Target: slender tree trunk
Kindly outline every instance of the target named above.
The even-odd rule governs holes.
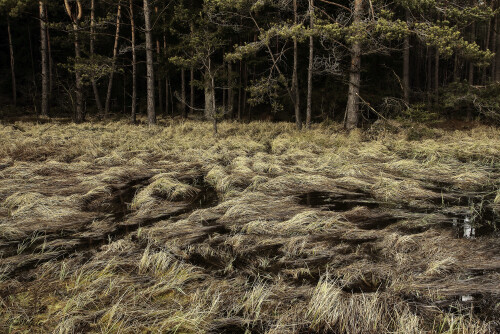
[[[47,40],[46,31],[46,20],[45,22],[46,15],[45,11],[46,11],[45,5],[43,1],[39,1],[39,8],[40,30],[40,41],[41,45],[40,49],[41,53],[42,80],[42,90],[41,113],[42,116],[48,116],[49,89],[48,72]]]
[[[496,17],[496,44],[496,48],[495,67],[494,77],[496,82],[500,82],[500,14],[497,14]]]
[[[360,81],[361,59],[361,46],[359,41],[354,41],[351,50],[351,60],[350,75],[348,93],[348,98],[346,112],[346,121],[345,128],[349,131],[353,129],[357,126],[359,119],[359,101]],[[354,11],[353,16],[354,20],[353,24],[357,25],[361,22],[362,10],[362,0],[354,0]]]
[[[17,89],[16,85],[15,66],[15,61],[13,45],[12,39],[10,21],[8,17],[7,19],[8,41],[9,45],[10,61],[11,74],[12,90],[13,105],[17,107]]]
[[[78,31],[79,27],[79,19],[76,19],[73,25],[74,34],[75,60],[75,80],[76,88],[75,86],[76,102],[76,116],[75,121],[78,123],[82,123],[85,119],[83,108],[83,104],[82,81],[80,71],[78,67],[78,63],[81,57],[80,50]]]
[[[435,103],[437,104],[439,101],[439,74],[440,58],[440,54],[439,49],[436,48],[435,53],[435,57],[434,80],[434,85]]]
[[[53,88],[53,62],[51,45],[51,41],[49,27],[48,21],[49,23],[48,12],[47,8],[46,6],[45,14],[46,14],[45,18],[46,22],[46,35],[47,39],[48,61],[48,66],[49,86],[49,105],[50,103],[50,98],[52,94]]]
[[[35,111],[35,114],[38,115],[37,101],[38,95],[38,89],[36,80],[35,67],[33,51],[33,45],[31,35],[31,29],[29,25],[28,26],[28,34],[30,50],[31,67],[32,73],[32,79],[33,87],[34,91],[32,95],[33,103],[33,107]]]
[[[163,79],[158,75],[157,74],[158,88],[158,93],[159,113],[163,115],[163,82],[162,84]],[[157,62],[157,69],[159,72],[160,61],[160,57],[161,51],[160,44],[159,40],[156,40],[156,44]],[[168,110],[166,110],[166,113],[168,113]],[[168,99],[168,95],[167,93],[167,97]]]
[[[312,35],[309,38],[309,56],[308,79],[308,84],[307,103],[306,126],[309,130],[311,124],[312,108],[312,101],[313,81],[312,83],[313,75],[314,51],[314,39]],[[311,31],[314,29],[314,0],[309,0],[310,27]]]
[[[234,85],[233,68],[232,63],[230,60],[228,63],[228,105],[227,103],[228,113],[229,117],[232,118],[233,117],[234,109]]]
[[[490,46],[491,27],[492,23],[492,19],[490,18],[488,21],[486,34],[486,38],[484,47],[485,51],[489,50]],[[487,77],[488,67],[483,67],[482,70],[482,76],[481,81],[484,86],[487,82]]]
[[[226,115],[227,111],[226,106],[227,99],[226,101],[227,93],[226,89],[224,86],[222,89],[222,95],[223,93],[222,100],[222,110],[224,115]],[[226,65],[225,61],[223,61],[222,66],[225,70]],[[224,49],[223,52],[224,55],[226,53]]]
[[[210,87],[211,89],[213,117],[213,124],[214,134],[217,135],[218,131],[218,124],[216,109],[215,90],[215,81],[213,76],[211,76],[211,83]]]
[[[492,52],[496,52],[496,57],[500,57],[498,54],[497,45],[497,39],[499,31],[498,16],[500,15],[496,15],[494,19],[493,25],[491,31],[492,29],[491,43],[492,45],[491,50]],[[493,59],[491,67],[491,81],[495,83],[496,69],[496,59]]]
[[[95,0],[91,0],[90,34],[90,58],[93,59],[94,57],[95,29],[96,25],[95,14]],[[103,116],[103,108],[99,92],[97,85],[96,79],[92,75],[91,82],[95,99],[97,109],[99,114]]]
[[[429,105],[432,99],[431,97],[432,93],[432,65],[432,49],[428,46],[427,45],[426,52],[426,73],[427,71],[426,78],[426,83],[427,99],[429,103]]]
[[[186,99],[185,74],[185,70],[183,67],[181,70],[181,91],[182,105],[181,110],[182,108],[182,116],[183,118],[187,118],[187,115],[186,110],[187,112],[186,105]]]
[[[165,80],[165,114],[168,115],[171,110],[169,110],[170,108],[170,86],[169,77],[167,73]],[[173,112],[171,113],[173,117]],[[172,110],[173,111],[173,107]]]
[[[458,82],[459,81],[458,66],[458,55],[456,52],[454,56],[453,74],[453,80],[454,82]]]
[[[146,60],[147,74],[147,105],[148,121],[149,125],[157,124],[156,123],[155,104],[154,71],[153,50],[153,46],[151,30],[151,14],[150,9],[149,0],[143,0],[144,8],[145,26],[146,48],[146,54],[147,62]]]
[[[246,62],[245,61],[244,70],[244,84],[243,89],[242,108],[242,115],[243,117],[246,113],[247,105],[247,96],[248,78],[248,66]]]
[[[194,69],[192,66],[190,69],[190,107],[191,109],[194,108],[194,100],[195,96],[194,91]]]
[[[163,115],[163,88],[162,79],[160,74],[157,75],[158,95],[159,113]],[[161,51],[160,40],[156,38],[156,53],[157,57],[156,66],[156,71],[160,73],[160,63]],[[158,15],[158,8],[159,7],[155,6],[155,13],[157,17]],[[165,34],[164,37],[164,42],[166,42],[165,38]],[[166,111],[167,115],[168,113],[168,108]]]
[[[242,75],[243,77],[242,70],[242,62],[240,59],[239,68],[239,75],[238,94],[238,106],[237,117],[238,121],[241,121],[241,116],[242,98]]]
[[[105,116],[109,115],[110,108],[111,96],[113,83],[114,75],[116,68],[116,60],[118,52],[119,39],[121,20],[121,4],[119,1],[118,5],[116,23],[115,39],[114,42],[112,62],[111,72],[109,78],[105,106]]]
[[[133,0],[129,0],[129,1],[131,32],[132,60],[132,90],[131,113],[131,119],[134,124],[136,122],[137,106],[137,64],[136,45],[135,28],[135,24],[133,4]]]
[[[205,82],[204,86],[205,92],[205,108],[204,113],[205,119],[209,120],[215,118],[215,107],[214,109],[215,101],[215,97],[212,77],[211,70],[211,58],[208,61],[208,67],[205,71]]]
[[[169,101],[171,108],[171,112],[172,118],[174,115],[174,103],[172,89],[172,85],[168,76],[166,81],[169,87],[169,91],[170,101]],[[168,110],[166,110],[167,115],[168,114]]]
[[[475,84],[474,83],[474,65],[473,61],[469,61],[468,76],[468,83],[471,85]],[[470,35],[470,39],[471,43],[475,42],[476,38],[476,25],[474,21],[471,26]],[[474,2],[471,2],[471,6],[473,3]]]
[[[168,115],[169,113],[169,78],[168,73],[166,73],[165,78],[165,114]],[[167,45],[165,32],[164,31],[163,38],[163,52],[165,57],[166,57],[167,49]]]
[[[302,128],[302,124],[300,112],[300,93],[298,81],[298,43],[296,37],[294,37],[293,40],[294,51],[293,52],[293,71],[292,86],[292,90],[294,94],[294,102],[293,100],[294,105],[296,125],[299,130]],[[297,0],[293,0],[294,18],[294,24],[297,25],[298,23]]]
[[[404,39],[403,63],[403,86],[404,100],[408,105],[410,102],[410,93],[411,95],[410,88],[410,37],[408,33]],[[405,9],[405,13],[407,25],[409,23],[410,17],[410,13],[409,9]]]

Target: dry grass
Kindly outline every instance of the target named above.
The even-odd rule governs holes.
[[[162,120],[157,127],[133,126],[125,122],[54,125],[19,123],[24,132],[3,124],[0,128],[0,332],[89,333],[225,333],[492,333],[499,330],[499,301],[500,243],[490,228],[473,240],[460,239],[451,224],[452,217],[463,218],[473,208],[480,215],[499,208],[500,129],[482,126],[466,132],[434,130],[440,137],[408,142],[406,130],[343,133],[340,126],[315,125],[312,130],[298,132],[291,123],[220,123],[218,138],[212,135],[210,123]],[[465,295],[473,295],[475,308],[459,299]],[[313,194],[309,203],[304,195]]]

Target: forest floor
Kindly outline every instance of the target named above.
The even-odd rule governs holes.
[[[0,327],[2,333],[372,333],[491,333],[500,332],[500,234],[497,230],[500,207],[500,129],[483,126],[457,131],[420,126],[404,127],[394,123],[376,125],[369,130],[344,133],[338,125],[317,124],[310,131],[295,131],[293,123],[220,123],[218,137],[213,136],[210,123],[190,121],[173,124],[165,120],[159,127],[133,126],[124,122],[71,124],[18,122],[0,125]],[[465,238],[463,222],[467,217],[475,230],[476,238]]]

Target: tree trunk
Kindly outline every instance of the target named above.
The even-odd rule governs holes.
[[[83,104],[82,81],[80,71],[78,67],[78,63],[81,57],[80,51],[79,38],[78,29],[79,31],[79,22],[82,16],[82,6],[80,0],[76,0],[76,12],[77,13],[73,14],[70,6],[68,0],[64,0],[65,9],[68,15],[71,19],[73,28],[74,36],[75,60],[74,68],[75,74],[75,93],[76,97],[75,116],[75,122],[80,123],[84,121],[85,115],[83,109]]]
[[[302,124],[300,112],[300,93],[298,81],[298,45],[297,38],[293,36],[293,44],[294,48],[293,53],[293,70],[292,87],[292,91],[294,94],[294,99],[293,99],[295,114],[296,125],[299,130],[302,128]],[[294,18],[294,24],[297,25],[298,23],[297,0],[293,0]]]
[[[215,91],[215,81],[213,76],[211,76],[211,86],[210,84],[212,99],[213,121],[213,125],[214,135],[217,135],[218,131],[218,122],[216,110]]]
[[[43,1],[39,1],[39,8],[40,30],[40,41],[41,45],[40,49],[41,53],[42,80],[42,88],[41,111],[41,115],[47,117],[48,115],[49,90],[48,71],[48,60],[46,28],[46,20],[45,22],[46,15],[45,11],[46,11],[45,5]]]
[[[53,62],[51,46],[51,42],[49,28],[48,21],[49,23],[48,14],[47,6],[45,11],[46,31],[47,44],[48,58],[48,66],[49,86],[49,105],[50,103],[50,98],[52,94],[53,88]]]
[[[157,75],[158,95],[159,113],[163,115],[163,87],[162,80],[163,80],[160,75],[160,74]],[[156,38],[156,50],[157,58],[156,67],[156,71],[160,72],[160,63],[161,51],[160,40]],[[158,15],[158,8],[159,7],[155,6],[155,13],[157,17]],[[164,34],[164,45],[166,41]],[[165,113],[168,114],[168,108]],[[168,98],[168,93],[167,95],[167,100]]]
[[[195,99],[194,92],[194,71],[193,67],[191,67],[190,72],[190,108],[193,109],[194,107],[194,97]]]
[[[403,86],[404,100],[408,105],[410,102],[410,93],[411,95],[410,88],[410,36],[407,34],[404,39],[403,68]],[[410,13],[409,9],[406,9],[405,12],[406,19],[406,23],[409,24],[410,17]]]
[[[137,106],[137,59],[136,50],[135,27],[135,23],[133,7],[133,0],[129,0],[130,15],[131,33],[132,58],[132,90],[131,113],[131,119],[134,124],[136,122]]]
[[[469,61],[468,76],[468,81],[469,85],[473,85],[474,83],[474,65],[473,61]],[[475,22],[472,22],[471,26],[470,35],[470,41],[471,43],[475,42],[476,38],[476,26]]]
[[[213,103],[214,98],[213,94],[213,90],[211,86],[212,82],[208,74],[206,74],[205,87],[204,86],[205,94],[205,103],[204,118],[208,120],[213,118],[214,114]]]
[[[181,110],[182,108],[182,116],[183,118],[187,118],[186,107],[186,98],[185,79],[185,70],[183,67],[181,70],[181,91],[182,105]]]
[[[308,84],[307,103],[306,126],[309,130],[311,124],[312,108],[312,94],[313,86],[312,82],[313,76],[314,51],[314,39],[312,35],[309,38],[309,56],[308,79]],[[314,0],[309,0],[310,29],[313,30],[314,26]]]
[[[241,116],[242,98],[242,66],[243,68],[241,59],[240,61],[239,72],[239,76],[238,95],[238,106],[237,117],[238,121],[241,121]]]
[[[32,94],[33,106],[36,115],[38,115],[37,101],[38,97],[38,89],[36,79],[35,68],[33,50],[33,45],[31,35],[31,30],[28,24],[28,34],[30,50],[31,68],[32,72],[32,76],[33,90]]]
[[[500,82],[500,18],[500,14],[497,14],[495,19],[496,23],[496,49],[495,66],[495,70],[494,77],[496,82]]]
[[[246,62],[245,61],[244,70],[244,84],[243,88],[242,107],[242,115],[243,117],[246,113],[247,101],[247,96],[248,78],[248,66]]]
[[[83,109],[83,100],[82,85],[82,81],[80,71],[78,68],[78,63],[81,57],[80,52],[79,38],[78,33],[79,25],[79,21],[77,18],[73,24],[74,35],[75,59],[75,82],[76,86],[75,90],[76,98],[76,116],[75,120],[77,123],[81,123],[84,121],[85,117]]]
[[[345,128],[349,131],[353,129],[357,126],[359,119],[359,102],[361,59],[361,46],[359,41],[354,41],[351,50],[351,62],[347,104],[346,111],[346,121]],[[353,24],[357,25],[361,22],[362,10],[362,0],[354,0],[354,11],[353,16],[354,20]]]
[[[226,106],[227,99],[226,101],[227,91],[226,87],[222,87],[222,110],[224,115],[226,115],[227,111]],[[224,60],[221,67],[225,69],[226,64]],[[223,50],[223,54],[225,54],[225,50]]]
[[[165,76],[165,114],[168,115],[169,113],[169,81],[168,72]],[[163,52],[165,57],[166,57],[167,47],[166,36],[164,31],[163,38]]]
[[[453,75],[453,80],[454,82],[458,82],[459,80],[458,65],[458,55],[456,52],[454,58]]]
[[[436,48],[435,53],[435,57],[434,80],[434,85],[435,103],[437,104],[439,101],[439,75],[440,57],[440,53],[438,48]]]
[[[209,58],[208,63],[208,67],[205,71],[205,82],[204,86],[205,94],[205,106],[204,115],[205,119],[209,120],[215,118],[215,92],[215,88],[213,87],[213,83],[211,71],[211,61]]]
[[[17,107],[17,89],[16,85],[15,66],[15,61],[13,45],[12,39],[10,21],[8,17],[7,19],[8,40],[9,46],[10,60],[12,87],[12,91],[13,105]]]
[[[90,58],[93,59],[94,57],[95,29],[96,25],[95,16],[95,0],[91,0],[91,5],[90,38]],[[92,75],[91,82],[94,94],[96,105],[98,112],[101,116],[103,113],[103,108],[99,92],[97,85],[96,79]]]
[[[498,29],[500,28],[498,24],[498,15],[496,15],[494,19],[493,25],[491,31],[492,29],[491,43],[492,45],[491,50],[492,52],[496,52],[496,57],[500,57],[498,54],[497,47],[497,43],[498,39],[497,39],[499,31]],[[496,69],[496,59],[493,59],[491,67],[491,81],[495,83]]]
[[[149,125],[156,124],[155,103],[154,71],[153,50],[153,46],[151,30],[151,15],[149,3],[149,0],[143,0],[144,8],[145,27],[146,49],[146,59],[147,75],[147,107],[148,121]]]
[[[233,117],[234,109],[234,87],[233,68],[232,63],[230,60],[228,63],[228,102],[227,104],[228,114],[231,119]]]
[[[490,47],[490,42],[491,30],[492,20],[491,17],[488,21],[486,34],[486,38],[484,48],[485,51],[488,51]],[[487,81],[487,77],[488,67],[483,67],[482,70],[482,76],[481,81],[483,85],[486,85],[488,80]]]
[[[113,55],[112,59],[111,72],[109,78],[106,98],[105,107],[105,116],[109,115],[111,98],[114,74],[116,69],[116,60],[118,52],[119,39],[121,19],[121,3],[118,3],[115,37],[113,51]]]

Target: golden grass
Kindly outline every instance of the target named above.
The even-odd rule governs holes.
[[[74,124],[20,124],[25,133],[0,123],[0,332],[117,333],[216,333],[230,330],[253,333],[486,333],[495,331],[492,317],[463,310],[453,313],[437,306],[446,301],[449,307],[463,291],[463,277],[488,265],[483,274],[469,279],[471,294],[497,294],[494,257],[499,245],[495,238],[456,239],[444,212],[445,202],[454,200],[454,211],[469,209],[463,198],[480,199],[484,207],[497,207],[500,202],[499,182],[500,130],[482,125],[468,132],[433,130],[440,138],[407,141],[407,130],[374,132],[356,130],[347,135],[339,125],[318,124],[306,131],[297,131],[291,123],[249,123],[221,122],[217,138],[212,135],[211,125],[204,122],[160,120],[158,127],[134,126],[126,122]],[[312,192],[330,193],[333,198],[348,201],[360,198],[381,207],[371,209],[361,202],[348,208],[300,203],[300,196]],[[217,192],[218,203],[201,203],[209,186]],[[385,216],[396,218],[385,228],[374,228]],[[500,314],[492,303],[485,306],[493,316]],[[17,282],[22,275],[33,275],[23,283]]]

